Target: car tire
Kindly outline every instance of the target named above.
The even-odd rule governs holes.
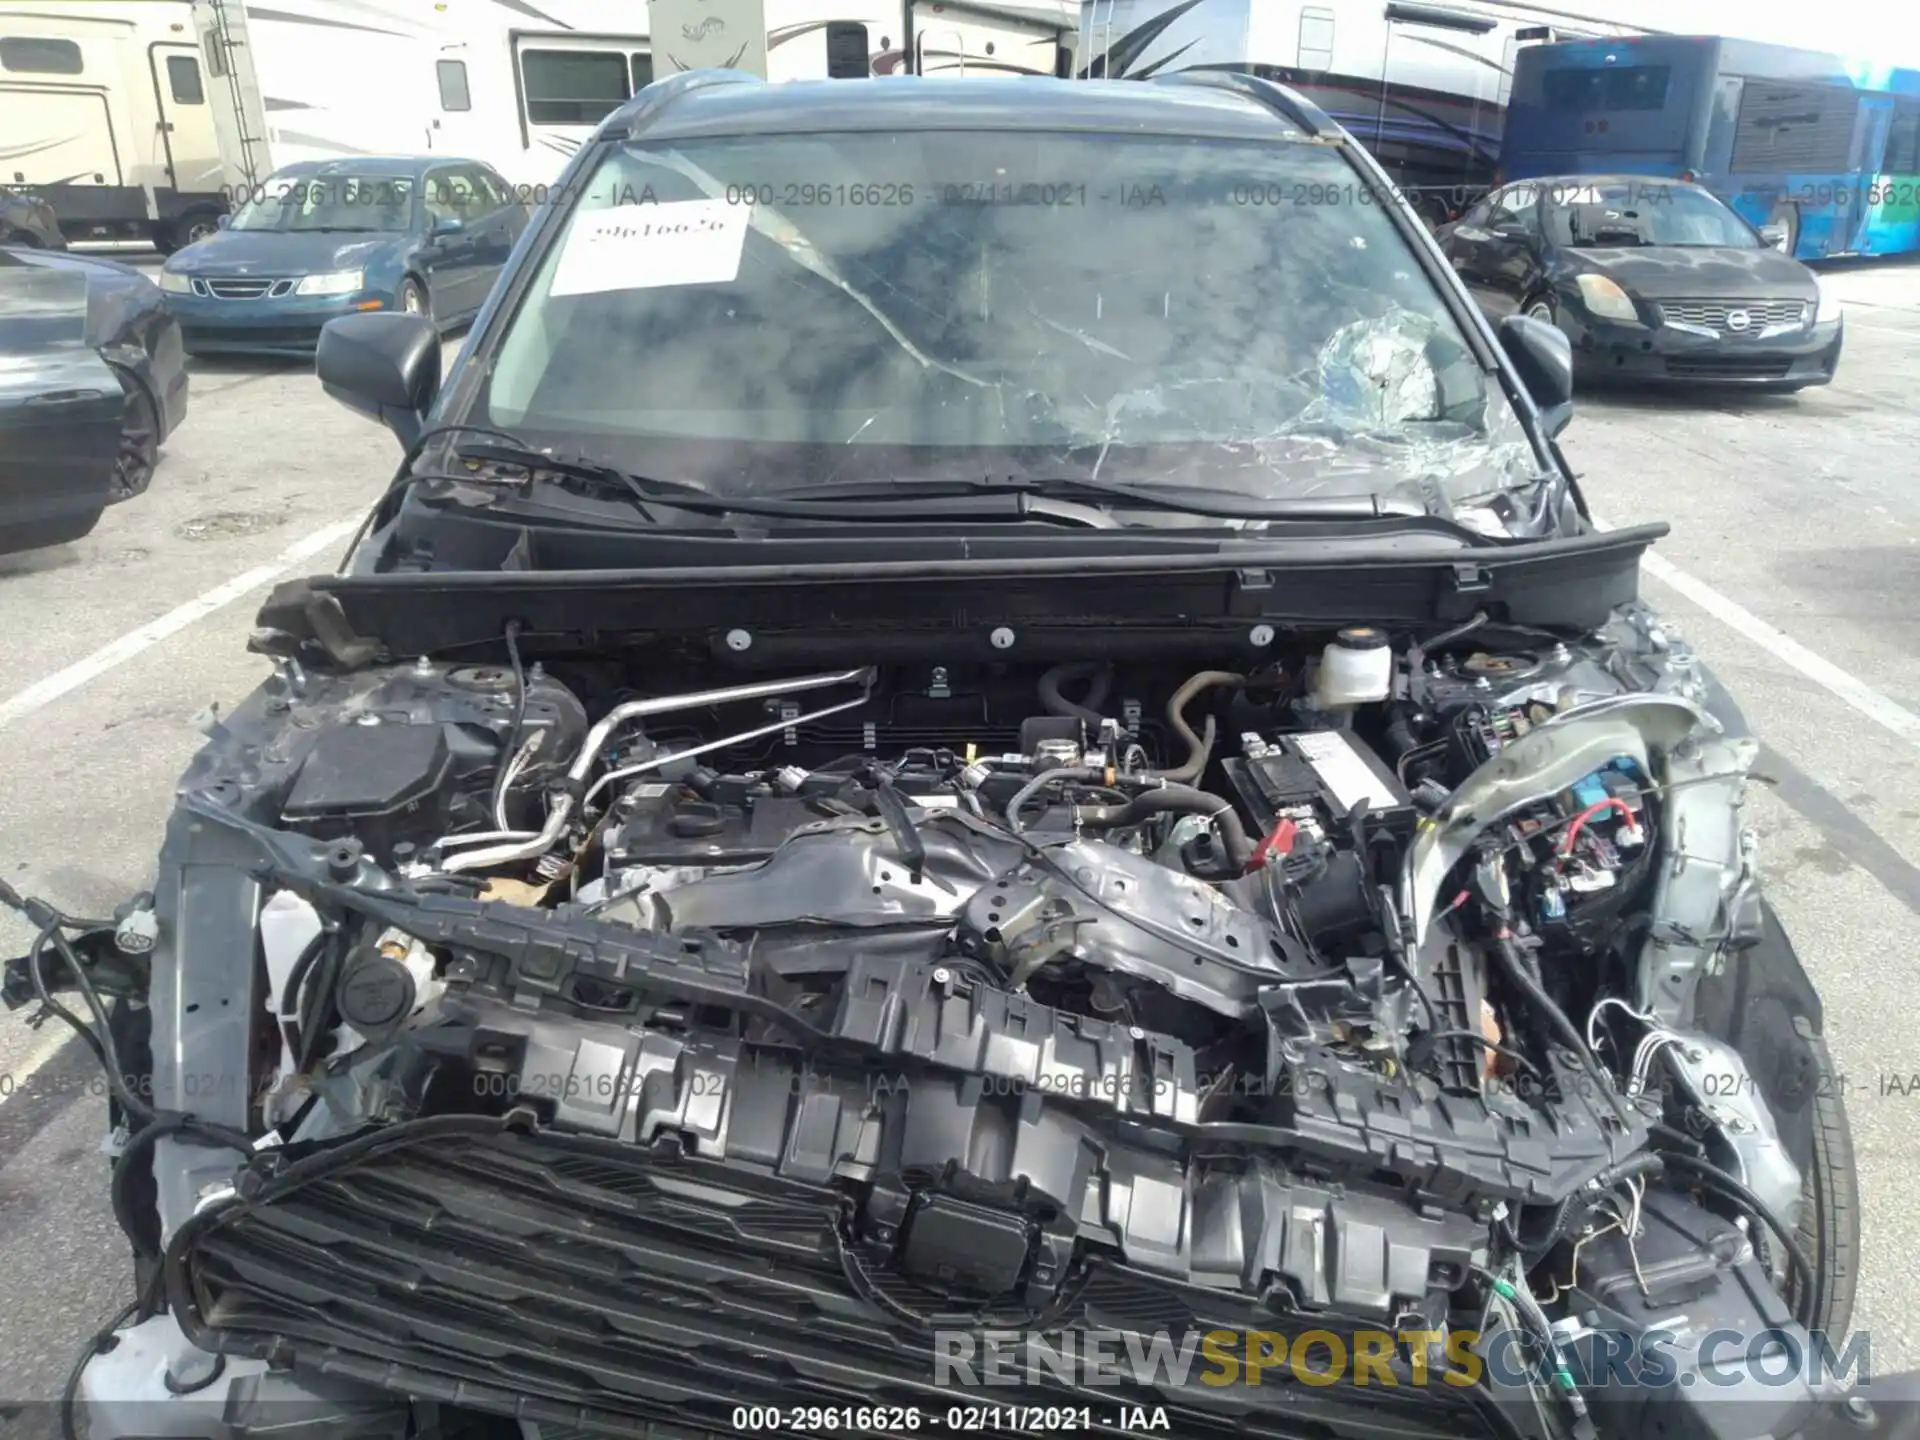
[[[1780,203],[1774,208],[1768,223],[1781,226],[1786,231],[1786,244],[1783,252],[1791,258],[1795,257],[1801,228],[1801,217],[1798,205],[1790,203]]]
[[[395,309],[404,313],[417,313],[432,319],[430,294],[423,282],[409,275],[400,283],[395,296]]]
[[[1522,306],[1521,313],[1531,318],[1539,319],[1551,324],[1557,324],[1557,308],[1551,295],[1539,295],[1530,299]]]
[[[218,233],[218,212],[210,210],[190,212],[171,224],[158,228],[154,240],[155,247],[164,255],[169,255]]]
[[[1860,1258],[1859,1198],[1850,1126],[1841,1092],[1846,1086],[1823,1039],[1808,1035],[1806,1041],[1813,1064],[1812,1166],[1804,1178],[1798,1239],[1812,1266],[1816,1289],[1809,1306],[1797,1282],[1789,1282],[1788,1298],[1798,1311],[1809,1316],[1811,1329],[1839,1340],[1844,1337],[1854,1309]]]
[[[143,387],[132,381],[125,381],[128,397],[107,498],[108,505],[123,503],[144,493],[149,486],[158,461],[160,427],[156,409]]]

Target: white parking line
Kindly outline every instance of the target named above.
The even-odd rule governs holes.
[[[1847,331],[1863,331],[1900,337],[1910,339],[1920,339],[1920,329],[1905,329],[1897,327],[1871,324],[1850,320],[1846,324]]]
[[[288,570],[320,552],[343,542],[359,525],[358,517],[328,525],[286,548],[270,562],[236,576],[112,642],[74,664],[48,676],[0,702],[0,729],[37,711],[130,660],[188,626],[281,577]]]
[[[1702,581],[1649,550],[1642,557],[1642,570],[1694,603],[1698,607],[1898,737],[1920,749],[1920,714],[1915,714],[1812,651]],[[1616,528],[1595,515],[1594,522],[1601,529]]]

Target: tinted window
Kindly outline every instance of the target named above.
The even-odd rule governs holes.
[[[833,22],[826,27],[825,38],[828,78],[865,78],[872,74],[867,26],[858,22]]]
[[[1881,171],[1886,174],[1909,176],[1920,174],[1920,104],[1899,102],[1891,118]]]
[[[1233,198],[1317,186],[1334,195],[1364,189],[1340,152],[1278,138],[1257,143],[1122,135],[907,132],[676,140],[667,155],[638,144],[610,147],[545,253],[531,257],[526,296],[490,358],[478,406],[459,416],[645,473],[758,492],[832,478],[977,473],[1092,474],[1267,494],[1410,493],[1422,476],[1449,475],[1461,495],[1532,483],[1536,462],[1514,416],[1391,219],[1376,203],[1266,208]],[[869,203],[779,207],[795,175],[827,194],[859,190]],[[706,230],[713,242],[688,247],[672,237]],[[1205,265],[1168,265],[1174,254],[1205,255]]]
[[[1856,90],[1817,85],[1787,85],[1749,79],[1744,90],[1736,128],[1731,168],[1736,171],[1835,171],[1848,169],[1860,96]]]
[[[1665,105],[1670,72],[1668,66],[1632,66],[1628,67],[1568,68],[1547,71],[1543,78],[1544,98],[1549,109],[1573,112],[1659,110]]]
[[[20,73],[36,73],[77,75],[83,72],[82,56],[78,44],[69,39],[22,38],[0,38],[0,69]]]
[[[199,105],[204,103],[204,93],[198,65],[193,57],[176,55],[167,57],[166,68],[171,95],[174,102],[181,105]]]
[[[632,89],[633,93],[637,93],[651,83],[654,77],[653,64],[650,54],[632,54],[630,58]]]
[[[629,59],[624,53],[530,50],[522,52],[521,59],[527,118],[532,124],[596,124],[631,96]]]
[[[1605,248],[1642,245],[1755,249],[1761,245],[1757,236],[1744,222],[1713,196],[1695,189],[1654,184],[1604,185],[1577,184],[1549,193],[1549,234],[1556,244],[1576,248]]]
[[[465,112],[471,109],[466,66],[462,60],[438,60],[436,65],[441,107],[446,112]]]

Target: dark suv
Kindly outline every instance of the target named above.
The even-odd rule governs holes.
[[[280,585],[251,642],[278,667],[191,764],[151,889],[97,923],[24,900],[45,938],[8,978],[21,1003],[76,987],[116,1084],[115,1208],[140,1259],[141,1295],[76,1381],[95,1436],[1133,1433],[1308,1437],[1867,1435],[1893,1422],[1814,1363],[1848,1326],[1859,1252],[1852,1156],[1814,991],[1759,886],[1740,802],[1758,744],[1715,679],[1638,599],[1639,558],[1665,527],[1599,532],[1551,438],[1569,416],[1566,336],[1524,315],[1491,329],[1367,153],[1294,93],[1257,80],[768,83],[695,71],[652,86],[601,125],[521,241],[445,385],[430,320],[382,313],[332,321],[316,358],[328,392],[392,427],[407,453],[340,572]]]

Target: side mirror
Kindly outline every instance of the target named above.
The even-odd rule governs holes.
[[[436,326],[427,316],[413,313],[387,312],[346,315],[328,322],[321,331],[314,369],[325,393],[350,408],[387,426],[406,445],[412,445],[424,428],[424,418],[436,396],[441,377],[441,345]]]
[[[444,217],[435,219],[430,231],[430,238],[436,239],[449,237],[460,234],[464,228],[464,222],[459,217]]]
[[[1558,437],[1572,419],[1573,379],[1573,355],[1571,341],[1556,324],[1533,317],[1515,314],[1501,321],[1498,333],[1501,346],[1539,412],[1549,438]]]
[[[1788,232],[1784,226],[1777,224],[1767,224],[1759,228],[1758,235],[1764,245],[1783,252],[1787,250]]]
[[[216,218],[216,225],[218,229],[224,230],[228,228],[231,222],[231,214],[223,213]]]

